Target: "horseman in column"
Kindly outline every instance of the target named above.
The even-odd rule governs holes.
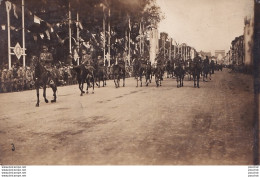
[[[91,57],[90,52],[87,52],[84,48],[82,51],[82,63],[85,67],[87,69],[93,73],[94,69],[93,65],[94,63]]]
[[[49,73],[51,75],[51,79],[49,80],[49,84],[52,85],[54,84],[54,80],[56,80],[58,83],[58,78],[57,73],[53,71],[53,61],[54,63],[52,52],[51,54],[48,50],[48,47],[45,45],[43,45],[42,48],[42,53],[41,51],[40,56],[39,58],[41,63]]]

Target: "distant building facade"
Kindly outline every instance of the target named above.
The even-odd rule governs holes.
[[[253,65],[253,46],[254,40],[253,42],[254,28],[254,20],[255,19],[246,17],[244,21],[245,26],[244,27],[244,51],[244,62],[247,67]]]

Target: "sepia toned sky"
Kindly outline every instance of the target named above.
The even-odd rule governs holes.
[[[190,46],[194,47],[198,51],[202,50],[208,52],[206,51],[211,51],[213,55],[214,50],[220,50],[222,49],[228,51],[230,47],[231,42],[234,38],[243,34],[244,22],[244,17],[249,16],[253,17],[254,4],[254,0],[157,0],[157,3],[161,8],[166,18],[159,24],[159,32],[167,32],[176,42],[181,43],[185,43]]]

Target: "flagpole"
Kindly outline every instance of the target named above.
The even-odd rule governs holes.
[[[131,52],[130,45],[130,39],[131,41],[130,37],[131,29],[130,16],[129,17],[129,31],[128,44],[129,42],[128,51],[128,59],[130,64],[130,50]]]
[[[11,9],[11,3],[8,1],[6,1],[6,5],[7,17],[8,34],[8,61],[9,69],[11,69],[11,58],[10,43],[10,17],[9,13]]]
[[[144,41],[145,43],[144,32],[144,24],[142,24],[142,52],[144,55],[144,43],[145,45]]]
[[[171,60],[171,52],[172,42],[172,38],[170,38],[170,43],[169,56],[169,60]]]
[[[103,57],[104,63],[105,65],[105,44],[106,40],[105,27],[105,17],[104,4],[103,5],[103,32],[104,36],[103,43],[103,53],[104,59]]]
[[[24,16],[24,0],[22,0],[22,28],[23,42],[23,66],[25,67],[26,66],[25,61],[25,56],[26,58],[25,53],[25,28],[24,19],[25,21]]]
[[[72,50],[71,41],[71,15],[70,2],[69,3],[69,53],[71,54],[72,53],[71,48]]]
[[[165,40],[166,40],[164,35],[163,40],[163,56],[165,60]]]
[[[78,50],[80,46],[79,32],[79,14],[77,10],[77,36]],[[79,56],[77,60],[77,65],[79,65]],[[78,52],[78,51],[77,50],[77,52]]]
[[[140,56],[142,53],[142,32],[141,27],[141,23],[140,21],[140,25],[139,34],[140,32],[139,37],[140,37],[139,44]]]
[[[111,35],[110,22],[110,9],[109,7],[109,12],[108,25],[108,64],[110,67],[110,39]]]

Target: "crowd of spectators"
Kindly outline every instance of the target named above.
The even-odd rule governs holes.
[[[12,92],[16,92],[20,91],[29,90],[35,89],[34,80],[34,70],[33,66],[27,66],[25,67],[13,65],[11,69],[6,69],[9,68],[5,66],[1,68],[0,69],[0,93]],[[68,66],[60,64],[61,65],[56,65],[55,68],[58,72],[59,73],[58,78],[59,82],[59,86],[76,84],[76,77],[72,75],[74,74],[71,66]]]
[[[9,70],[7,66],[0,67],[0,93],[15,92],[16,92],[35,89],[34,81],[35,79],[34,73],[34,69],[33,65],[24,67],[22,66],[13,65],[11,69],[10,68]],[[58,76],[58,82],[59,80],[58,86],[72,85],[77,84],[76,75],[75,71],[74,71],[72,66],[69,66],[62,63],[54,65],[54,69],[59,73]],[[112,72],[111,67],[107,67],[107,79],[113,79],[112,76]],[[126,77],[130,77],[131,75],[131,67],[129,66],[125,68],[127,72]]]

